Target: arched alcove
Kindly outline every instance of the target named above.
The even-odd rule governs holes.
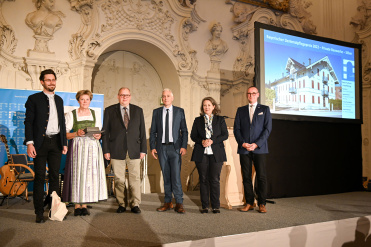
[[[105,107],[118,103],[117,96],[117,90],[121,87],[130,87],[132,96],[131,103],[135,104],[143,108],[146,126],[147,142],[149,142],[149,134],[153,108],[154,109],[161,106],[160,102],[162,89],[169,88],[174,92],[174,105],[180,105],[180,80],[174,63],[164,51],[155,45],[141,40],[130,39],[117,42],[102,50],[95,64],[92,75],[92,91],[95,93],[103,93],[105,96]],[[146,180],[145,187],[145,192],[163,192],[163,182],[160,167],[157,160],[154,160],[150,153],[149,145],[147,145],[148,149],[148,176],[143,178]]]
[[[125,51],[130,52],[139,56],[146,60],[157,72],[164,88],[169,88],[173,91],[174,97],[174,105],[180,105],[180,79],[176,68],[173,61],[170,58],[164,51],[154,44],[149,42],[137,39],[128,39],[126,40],[119,41],[111,45],[105,49],[100,53],[100,56],[110,52],[117,51]],[[99,64],[96,65],[93,71],[93,80],[96,73],[96,69]]]

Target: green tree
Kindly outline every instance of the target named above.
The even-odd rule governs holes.
[[[333,110],[342,110],[342,100],[338,99],[331,99],[330,98],[329,103],[333,105]]]
[[[269,106],[272,110],[273,106],[273,101],[276,96],[276,94],[275,90],[267,88],[265,90],[265,95],[266,99],[265,104]]]

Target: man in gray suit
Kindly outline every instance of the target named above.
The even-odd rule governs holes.
[[[186,154],[188,135],[184,111],[183,109],[172,105],[174,98],[173,94],[170,89],[165,88],[162,93],[162,99],[164,106],[154,110],[152,120],[150,135],[150,146],[153,158],[157,159],[157,153],[163,175],[164,183],[165,197],[163,206],[157,209],[157,211],[161,212],[169,210],[173,208],[172,199],[173,193],[176,201],[175,211],[182,214],[185,213],[183,205],[183,194],[180,175],[181,167],[181,156]]]
[[[102,135],[103,151],[105,159],[110,160],[114,173],[115,189],[116,199],[119,205],[116,213],[122,213],[126,211],[124,190],[125,192],[125,180],[126,168],[128,169],[129,177],[129,188],[131,192],[131,197],[129,201],[132,212],[137,214],[141,213],[139,206],[141,199],[141,193],[140,188],[141,184],[140,177],[140,161],[145,157],[147,150],[145,126],[143,111],[140,107],[130,104],[131,94],[129,88],[124,87],[119,89],[118,96],[119,103],[108,107],[105,109],[103,126],[104,134]]]

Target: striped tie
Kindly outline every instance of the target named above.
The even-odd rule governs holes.
[[[254,112],[254,105],[250,105],[250,123],[252,123]]]
[[[127,112],[127,108],[125,107],[123,108],[124,112],[124,124],[126,129],[128,129],[129,119],[128,113]]]

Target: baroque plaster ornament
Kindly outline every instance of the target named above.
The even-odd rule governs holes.
[[[210,31],[212,35],[212,38],[207,41],[204,52],[205,51],[210,57],[211,65],[210,71],[214,72],[218,72],[220,68],[220,64],[221,60],[224,55],[228,50],[228,46],[226,42],[221,39],[221,34],[223,30],[223,29],[220,23],[219,22],[215,24],[214,24],[211,29]]]
[[[84,56],[85,47],[84,46],[88,37],[89,37],[95,28],[92,22],[93,16],[93,0],[69,0],[70,2],[71,9],[75,11],[80,14],[81,18],[81,25],[77,33],[73,34],[72,38],[69,42],[69,49],[68,51],[72,60],[77,60]]]
[[[181,5],[185,7],[193,7],[197,0],[178,0]]]
[[[234,22],[238,23],[242,23],[248,20],[250,20],[254,12],[255,13],[259,8],[259,7],[247,4],[239,3],[241,2],[236,2],[233,6],[231,10],[233,13],[235,17],[234,20]]]
[[[358,43],[362,44],[363,73],[362,80],[364,85],[366,84],[370,85],[371,81],[371,63],[370,59],[371,55],[370,43],[371,41],[371,32],[369,31],[370,27],[370,21],[371,19],[369,13],[371,10],[371,0],[363,0],[357,8],[357,14],[351,18],[350,24],[355,28],[355,36],[352,42]]]
[[[18,41],[15,37],[15,35],[13,29],[10,25],[8,25],[2,13],[2,6],[4,2],[5,1],[12,1],[14,2],[15,0],[0,0],[0,48],[1,48],[5,51],[10,54],[13,54],[17,45],[17,41]]]
[[[81,15],[82,21],[84,25],[89,25],[91,22],[92,18],[93,0],[68,0],[70,1],[71,9],[75,11]]]
[[[205,20],[200,17],[197,12],[195,8],[193,8],[190,14],[190,17],[185,18],[181,23],[182,28],[179,30],[181,33],[180,42],[182,49],[179,49],[179,45],[175,45],[177,51],[173,53],[176,56],[180,55],[182,60],[179,64],[179,70],[188,70],[196,72],[197,71],[198,61],[196,57],[197,51],[191,48],[189,41],[189,37],[190,33],[197,31],[199,22],[205,22]]]
[[[184,70],[197,70],[198,61],[197,61],[196,57],[197,51],[191,48],[188,39],[189,41],[189,34],[197,30],[199,28],[198,27],[197,23],[190,18],[185,18],[182,23],[181,36],[182,38],[180,40],[182,49],[181,50],[177,44],[175,47],[176,48],[173,52],[175,56],[180,56],[181,60],[179,64],[179,69]]]
[[[37,10],[28,14],[25,21],[28,26],[34,31],[34,38],[36,39],[35,46],[33,51],[53,54],[49,50],[48,45],[48,41],[52,39],[55,32],[61,28],[63,24],[61,17],[66,17],[63,13],[59,11],[53,11],[55,3],[55,0],[35,0],[35,3]]]
[[[303,0],[291,0],[290,3],[289,14],[293,17],[297,18],[298,20],[301,24],[304,32],[310,34],[317,34],[316,27],[310,19],[311,15],[311,13],[306,10],[306,9],[312,5],[312,2],[307,1]]]
[[[368,24],[367,21],[369,21],[369,13],[371,9],[371,1],[369,0],[363,0],[361,4],[357,8],[357,14],[351,18],[350,24],[354,26],[356,29],[357,30],[364,30]]]
[[[113,31],[113,30],[133,27],[139,30],[144,30],[156,32],[156,34],[161,36],[170,42],[174,41],[172,34],[172,26],[175,22],[174,18],[164,6],[164,1],[156,0],[147,1],[135,0],[126,1],[108,0],[99,5],[105,16],[106,24],[102,24],[101,31],[104,32]]]

